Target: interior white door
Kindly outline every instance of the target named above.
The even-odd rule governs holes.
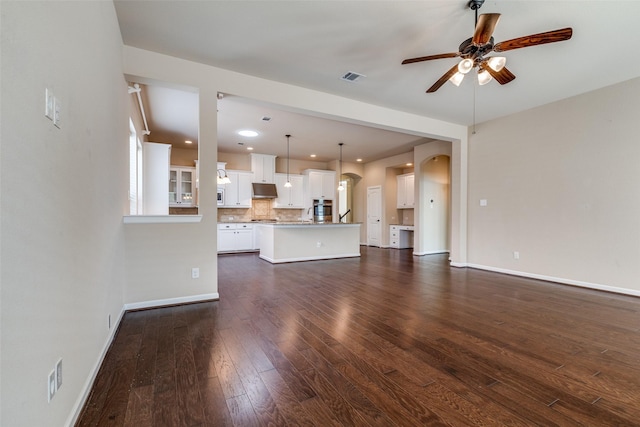
[[[381,188],[380,186],[367,187],[367,245],[381,247],[382,216],[382,211]]]

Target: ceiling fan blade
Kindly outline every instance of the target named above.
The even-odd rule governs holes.
[[[500,52],[532,46],[562,41],[570,39],[572,36],[572,28],[568,27],[562,29],[541,33],[531,35],[517,38],[497,43],[494,47],[494,52]]]
[[[509,71],[505,66],[499,71],[495,71],[489,66],[483,64],[482,69],[486,70],[498,83],[502,85],[506,84],[510,82],[517,77]]]
[[[428,93],[432,93],[436,91],[454,75],[458,70],[458,64],[456,64],[449,70],[437,81],[425,92]]]
[[[461,54],[458,52],[454,53],[449,53],[434,55],[419,57],[402,60],[402,65],[406,64],[425,61],[439,59],[450,58],[454,58],[459,56]]]
[[[478,20],[472,40],[474,45],[481,46],[489,42],[496,26],[501,15],[497,13],[491,13],[489,14],[483,14],[479,16]]]

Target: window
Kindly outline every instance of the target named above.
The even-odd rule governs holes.
[[[129,161],[130,165],[129,172],[129,215],[136,215],[143,214],[142,193],[142,145],[140,140],[137,135],[132,119],[130,118]]]

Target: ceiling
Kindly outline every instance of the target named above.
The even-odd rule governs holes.
[[[633,52],[640,43],[637,19],[640,14],[640,1],[538,1],[486,1],[479,13],[501,13],[501,18],[494,32],[495,42],[566,27],[573,27],[573,38],[567,41],[505,52],[508,69],[516,75],[515,81],[503,86],[494,81],[479,87],[469,75],[458,88],[448,82],[435,93],[425,94],[426,89],[458,61],[454,58],[402,65],[402,59],[457,51],[458,45],[473,34],[475,16],[464,1],[439,0],[407,1],[268,1],[114,1],[124,44],[272,80],[309,88],[403,111],[464,125],[483,122],[640,76],[640,56]],[[281,155],[287,152],[285,134],[291,134],[291,158],[307,158],[314,150],[321,161],[337,158],[338,142],[344,142],[345,161],[352,161],[356,156],[368,161],[410,150],[412,146],[425,142],[417,137],[302,115],[228,95],[219,102],[219,150],[230,152],[246,152],[247,145],[255,145],[255,151]],[[164,138],[166,142],[197,140],[197,95],[155,86],[142,89],[149,112],[150,140]],[[236,135],[238,128],[253,128],[261,133],[253,141]],[[354,83],[340,79],[348,70],[367,76]],[[262,116],[272,116],[271,122],[261,121]]]

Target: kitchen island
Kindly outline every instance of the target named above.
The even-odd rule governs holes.
[[[271,263],[280,263],[328,259],[354,257],[360,257],[360,224],[332,223],[311,223],[297,222],[295,223],[262,223],[258,225],[260,253],[259,257]]]

